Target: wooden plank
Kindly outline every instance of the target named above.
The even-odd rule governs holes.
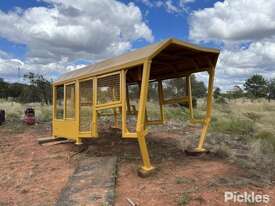
[[[60,136],[60,138],[48,137],[44,137],[42,138],[38,138],[37,140],[39,144],[42,144],[50,142],[58,141],[67,140],[65,138],[61,138]]]

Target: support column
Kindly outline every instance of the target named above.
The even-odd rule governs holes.
[[[125,136],[127,132],[127,110],[125,100],[127,95],[126,94],[127,90],[126,89],[127,85],[126,84],[126,71],[124,70],[122,70],[121,75],[121,92],[122,106],[121,110],[122,124],[122,136]]]
[[[161,117],[160,119],[163,124],[165,120],[164,116],[163,103],[164,97],[163,92],[163,88],[162,81],[160,80],[158,80],[158,92],[159,96],[160,112]]]
[[[119,128],[118,121],[118,117],[117,108],[113,108],[114,118],[114,128]],[[115,99],[115,89],[113,86],[112,91],[113,102]]]
[[[143,176],[150,173],[154,168],[151,164],[147,146],[145,136],[145,128],[144,130],[145,124],[145,116],[147,99],[148,93],[148,89],[150,73],[151,61],[147,60],[144,64],[143,66],[142,81],[140,94],[139,105],[137,121],[136,129],[137,133],[139,146],[140,148],[141,156],[143,161],[143,165],[141,166],[139,170],[139,174]]]
[[[82,144],[81,138],[78,136],[80,124],[79,115],[81,114],[79,113],[80,107],[80,100],[79,102],[80,98],[79,82],[78,79],[75,84],[75,117],[77,128],[77,132],[76,143],[77,145]]]
[[[208,88],[207,105],[207,107],[206,118],[205,118],[199,141],[197,148],[196,147],[195,151],[200,152],[204,152],[206,151],[203,147],[205,140],[207,132],[208,129],[210,124],[211,118],[212,108],[213,90],[214,78],[215,70],[214,66],[213,68],[212,66],[208,72],[209,73]]]
[[[55,125],[56,113],[56,86],[53,85],[52,88],[52,129],[51,133],[52,131],[52,136],[55,137],[54,134]]]
[[[189,110],[190,114],[190,118],[191,122],[192,122],[194,118],[193,111],[192,95],[192,86],[191,79],[191,75],[190,73],[187,77],[187,82],[186,86],[187,84],[188,94]]]
[[[92,135],[93,137],[97,137],[98,136],[97,129],[97,112],[96,108],[97,100],[97,80],[95,77],[93,80],[93,96],[92,103],[93,101],[92,108]]]

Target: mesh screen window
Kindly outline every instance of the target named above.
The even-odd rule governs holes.
[[[80,128],[79,128],[81,132],[90,131],[91,131],[92,114],[93,96],[93,80],[89,80],[81,82],[80,83]]]
[[[114,75],[108,76],[100,78],[97,81],[97,104],[103,104],[118,101],[120,101],[120,74],[116,74]]]
[[[66,88],[66,113],[65,117],[68,118],[74,118],[75,114],[75,84],[70,84],[72,85],[67,85]]]
[[[160,118],[160,112],[159,97],[158,86],[158,82],[151,82],[149,83],[148,94],[148,99],[146,107],[147,111],[147,116],[148,120],[159,120]]]
[[[61,86],[57,86],[56,89],[56,106],[55,104],[56,109],[56,113],[55,115],[56,119],[63,119],[64,111],[64,87],[62,84]]]
[[[186,96],[187,95],[186,90],[186,78],[184,77],[180,78],[176,78],[164,80],[162,82],[163,87],[164,99],[166,100],[174,98]]]

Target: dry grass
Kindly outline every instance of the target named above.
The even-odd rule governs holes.
[[[47,122],[51,121],[51,106],[47,105],[42,105],[38,103],[21,104],[21,103],[16,102],[12,101],[8,101],[1,99],[0,100],[0,109],[4,109],[6,113],[6,120],[9,121],[18,121],[22,119],[24,115],[24,112],[26,108],[31,107],[35,109],[35,112],[37,120],[41,122]]]

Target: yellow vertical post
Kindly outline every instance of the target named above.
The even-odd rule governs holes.
[[[113,108],[114,118],[114,128],[118,128],[118,119],[117,108]],[[113,101],[115,100],[115,89],[116,88],[112,87],[112,91]]]
[[[97,137],[98,136],[97,131],[97,113],[96,109],[97,99],[97,78],[93,78],[93,97],[92,112],[92,135],[93,137]]]
[[[127,118],[126,120],[127,116],[126,117],[127,110],[125,101],[126,97],[126,71],[124,70],[122,70],[121,77],[121,89],[122,87],[121,91],[122,105],[121,111],[122,119],[122,136],[126,136],[125,135],[127,131]]]
[[[192,122],[194,118],[193,111],[192,95],[192,86],[191,79],[191,75],[190,73],[187,77],[187,81],[188,95],[189,108],[190,114],[190,118]]]
[[[117,108],[113,108],[114,118],[114,128],[119,128],[118,123],[118,117]]]
[[[196,149],[194,149],[198,152],[204,152],[205,150],[203,147],[205,140],[208,128],[210,123],[212,110],[212,106],[213,90],[214,78],[215,68],[213,67],[212,66],[208,72],[209,74],[208,87],[207,104],[207,109],[206,116],[201,133],[198,145]]]
[[[148,152],[147,143],[146,145],[144,126],[145,128],[145,115],[147,99],[150,73],[151,60],[147,60],[144,64],[143,66],[142,81],[140,94],[139,105],[139,106],[136,129],[138,138],[138,141],[143,162],[143,166],[139,169],[141,173],[146,173],[153,170],[154,169],[151,164]]]
[[[66,89],[66,85],[63,86],[64,89],[63,94],[64,92],[63,97],[63,102],[64,100],[63,105],[63,119],[66,119],[67,107],[66,103],[67,101]]]
[[[126,95],[127,107],[127,111],[130,115],[131,113],[131,108],[129,94],[129,89],[127,83],[125,84],[126,90]],[[126,76],[126,73],[125,74]]]
[[[163,124],[164,121],[164,117],[163,102],[164,98],[163,94],[163,90],[162,81],[160,80],[158,80],[158,87],[159,99],[160,109],[160,113],[161,119],[160,119]]]
[[[53,132],[53,128],[55,128],[54,123],[55,125],[56,111],[56,88],[53,84],[52,89],[52,121],[53,119],[52,124],[52,129],[51,133],[52,131],[52,136],[54,136]]]
[[[80,116],[79,118],[80,112],[79,113],[80,107],[80,93],[81,91],[79,89],[79,82],[77,79],[75,86],[75,106],[74,104],[75,108],[75,117],[77,128],[76,140],[76,144],[82,144],[81,139],[78,134],[80,126],[80,120],[79,122]]]

